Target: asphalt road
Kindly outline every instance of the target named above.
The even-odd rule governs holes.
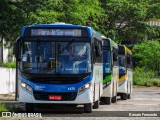
[[[117,102],[118,103],[116,103],[109,105],[100,105],[99,109],[93,109],[93,112],[91,113],[84,113],[83,108],[83,106],[79,106],[75,108],[71,107],[62,107],[60,106],[48,108],[36,108],[34,112],[41,113],[42,117],[40,118],[30,118],[31,119],[44,119],[46,120],[55,119],[59,120],[64,119],[69,119],[67,120],[74,119],[79,119],[79,118],[88,120],[89,119],[106,119],[107,116],[107,119],[133,119],[135,120],[141,117],[140,119],[160,119],[160,118],[157,117],[158,115],[160,117],[160,87],[134,87],[133,90],[133,92],[131,96],[131,99],[125,100],[120,100],[120,97]],[[4,102],[11,107],[16,106],[16,108],[21,108],[19,109],[20,111],[18,112],[24,112],[24,105],[16,102],[10,102],[12,101],[8,102]],[[24,118],[24,119],[28,119],[28,118]]]

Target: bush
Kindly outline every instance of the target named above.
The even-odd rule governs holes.
[[[160,78],[154,78],[153,80],[153,84],[156,86],[160,87]]]
[[[2,67],[9,68],[16,68],[16,63],[14,62],[5,62],[7,63],[3,63],[2,66]]]
[[[157,86],[158,87],[160,87],[160,81]]]
[[[136,69],[135,67],[133,78],[133,83],[134,85],[145,86],[151,86],[159,84],[158,83],[157,81],[154,81],[154,77],[155,73],[152,71],[146,70],[145,68],[141,68],[137,67]]]
[[[149,40],[149,41],[139,44],[133,47],[133,57],[138,60],[136,64],[139,66],[142,66],[149,69],[154,71],[157,72],[157,76],[159,77],[160,72],[159,74],[160,58],[159,60],[160,56],[160,42],[157,40],[158,41],[154,40]]]
[[[151,81],[147,82],[145,85],[148,87],[150,87],[154,85]]]

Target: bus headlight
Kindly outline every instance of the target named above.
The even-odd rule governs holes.
[[[91,85],[91,83],[88,83],[83,86],[79,88],[78,93],[79,94],[83,93],[84,91],[88,89]]]
[[[22,82],[21,81],[21,86],[24,88],[26,88],[26,84]]]
[[[31,93],[32,92],[32,88],[30,86],[23,82],[21,82],[21,86],[26,90]]]

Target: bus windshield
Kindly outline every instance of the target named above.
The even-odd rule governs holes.
[[[103,50],[103,73],[109,73],[110,71],[111,66],[110,55],[110,50]]]
[[[80,74],[87,73],[91,72],[91,63],[90,48],[90,44],[87,42],[70,42],[72,43],[66,42],[45,42],[40,41],[36,42],[24,42],[22,56],[22,60],[20,66],[21,71],[26,72],[24,73],[43,74]]]
[[[125,56],[119,56],[119,74],[121,74],[125,73],[126,69],[125,68]]]

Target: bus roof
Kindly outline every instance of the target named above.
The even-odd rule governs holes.
[[[23,27],[27,27],[37,28],[50,27],[61,27],[59,28],[63,27],[66,28],[64,27],[77,28],[88,27],[86,26],[76,25],[72,24],[58,23],[53,23],[51,24],[37,24],[26,26]]]
[[[115,46],[113,47],[118,48],[118,44],[112,40],[110,39],[112,38],[107,38],[104,36],[100,36],[103,38],[103,42],[104,40],[108,40],[111,46]]]
[[[118,44],[114,42],[114,41],[109,38],[108,39],[110,40],[110,44],[118,48]]]
[[[131,50],[127,47],[124,45],[119,45],[119,54],[127,54],[127,53],[132,54]],[[126,53],[124,53],[124,52],[125,52]]]
[[[87,29],[88,33],[90,33],[89,36],[91,38],[93,34],[100,39],[102,39],[101,34],[100,33],[96,31],[92,28],[88,26],[84,26],[72,24],[60,23],[54,23],[52,24],[38,24],[26,26],[23,27],[22,32],[22,36],[23,36],[26,29],[27,28],[45,28],[43,29],[50,28],[54,28],[52,27],[57,28],[75,28],[75,29],[79,28],[83,28]]]

